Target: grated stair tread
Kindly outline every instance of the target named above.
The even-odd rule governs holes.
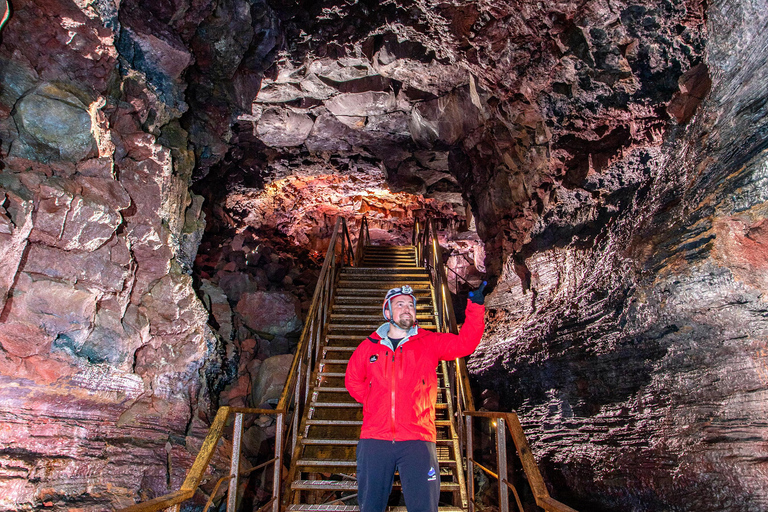
[[[359,512],[359,507],[350,505],[322,504],[292,504],[287,507],[287,511],[292,512]],[[438,506],[438,512],[466,512],[465,510],[459,507],[451,506]],[[407,508],[403,506],[397,506],[393,507],[387,507],[384,512],[407,512]]]
[[[291,489],[304,490],[325,490],[348,491],[353,491],[357,490],[357,480],[296,480],[291,485]],[[459,486],[454,482],[441,482],[440,487],[442,491],[449,491],[458,490]],[[398,480],[393,483],[393,488],[401,488],[401,484]]]

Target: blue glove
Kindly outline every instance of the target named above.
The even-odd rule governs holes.
[[[469,300],[476,304],[480,305],[484,304],[485,297],[483,291],[487,284],[487,281],[483,281],[483,283],[475,290],[469,292]]]

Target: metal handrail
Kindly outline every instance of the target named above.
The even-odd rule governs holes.
[[[463,454],[467,462],[466,482],[469,499],[470,512],[474,512],[474,466],[499,480],[499,512],[508,512],[509,508],[508,490],[512,490],[518,508],[522,512],[523,506],[516,488],[506,479],[507,471],[506,440],[504,433],[504,424],[509,429],[525,474],[538,506],[549,512],[576,512],[575,510],[551,498],[528,444],[516,413],[476,411],[470,385],[469,376],[464,359],[457,359],[451,363],[454,374],[451,378],[453,393],[451,399],[457,418],[465,421],[458,421],[458,432]],[[432,281],[438,328],[442,332],[458,333],[450,292],[443,262],[443,250],[439,243],[432,219],[423,222],[417,221],[414,227],[412,242],[416,249],[417,264],[422,265],[428,269]],[[496,420],[497,462],[498,472],[494,472],[473,459],[473,434],[472,421],[474,417],[488,418]]]
[[[450,291],[443,261],[443,249],[438,242],[432,219],[424,221],[416,221],[412,239],[416,252],[417,264],[422,265],[428,269],[432,281],[438,328],[440,332],[458,333],[458,329],[453,306],[452,296]],[[456,394],[454,398],[456,410],[460,415],[463,410],[471,411],[475,410],[474,401],[469,385],[469,377],[464,358],[455,360],[455,370]]]
[[[178,511],[181,503],[193,497],[201,483],[203,476],[230,419],[234,416],[232,453],[227,501],[227,512],[235,512],[239,477],[255,469],[240,473],[239,466],[243,419],[244,414],[270,415],[276,417],[275,453],[273,459],[259,466],[273,465],[273,491],[271,501],[261,509],[265,509],[271,502],[272,512],[279,512],[282,483],[281,475],[284,459],[289,459],[296,447],[298,434],[298,424],[307,403],[311,373],[319,352],[319,344],[330,314],[330,308],[336,277],[341,267],[355,264],[355,256],[346,222],[343,218],[339,217],[336,222],[312,301],[285,386],[275,409],[240,408],[224,406],[219,409],[200,450],[180,490],[122,509],[121,512],[155,512],[169,508]],[[367,223],[365,223],[365,234],[362,229],[359,238],[368,237]],[[283,439],[290,432],[292,441],[286,444]]]
[[[361,220],[356,249],[355,254],[355,265],[359,265],[361,263],[365,246],[370,245],[370,234],[367,217],[364,216]]]
[[[467,469],[468,475],[472,475],[475,467],[499,481],[499,494],[500,510],[507,511],[509,499],[508,491],[512,490],[520,512],[524,512],[518,491],[513,484],[507,480],[508,473],[506,447],[506,430],[510,433],[527,479],[537,505],[548,512],[577,512],[576,510],[556,500],[551,497],[528,444],[517,414],[511,412],[466,411],[464,415],[467,437]],[[497,472],[492,471],[475,460],[473,452],[473,418],[482,418],[495,421]],[[469,495],[474,497],[474,479],[468,478]],[[470,512],[472,512],[475,500],[471,500]]]

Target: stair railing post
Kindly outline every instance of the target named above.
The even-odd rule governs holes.
[[[344,219],[342,219],[342,223],[341,244],[341,265],[343,268],[345,262],[346,254],[346,238],[347,232],[346,223]]]
[[[496,425],[497,451],[497,465],[499,476],[499,500],[500,512],[509,512],[509,489],[506,483],[508,474],[507,467],[506,442],[506,431],[505,420],[502,418],[496,418]]]
[[[475,506],[474,483],[474,474],[473,451],[472,418],[471,416],[465,416],[466,434],[465,442],[466,446],[467,474],[466,481],[467,489],[467,493],[469,500],[469,512],[474,512]]]
[[[280,493],[282,485],[283,448],[284,411],[282,411],[277,414],[276,423],[275,446],[275,457],[273,477],[273,512],[279,512],[280,506]]]
[[[243,413],[236,413],[233,434],[232,457],[230,471],[230,477],[227,504],[227,512],[236,512],[237,492],[239,480],[239,466],[242,434],[243,422]]]

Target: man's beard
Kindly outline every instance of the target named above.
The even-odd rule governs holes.
[[[404,330],[407,331],[414,325],[414,318],[410,316],[406,316],[408,317],[402,317],[396,322],[395,323],[399,328]]]

